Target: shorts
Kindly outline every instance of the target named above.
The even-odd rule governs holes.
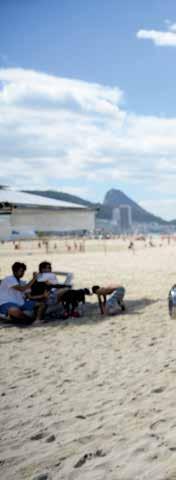
[[[118,302],[123,300],[125,294],[125,290],[124,287],[120,287],[118,288],[117,288],[109,298],[108,297],[107,304],[108,308],[113,308],[117,307]]]
[[[48,304],[46,305],[53,305],[57,304],[57,302],[58,290],[54,289],[52,290],[51,290],[48,298],[46,303]]]
[[[23,305],[19,305],[14,302],[8,302],[1,305],[0,306],[0,312],[1,314],[8,315],[8,312],[10,308],[17,308],[23,311],[28,311],[32,312],[36,304],[36,301],[32,300],[26,300]]]

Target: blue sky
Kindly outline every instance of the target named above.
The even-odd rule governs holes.
[[[139,0],[108,0],[31,0],[27,2],[20,0],[1,0],[0,5],[0,149],[1,182],[18,187],[55,188],[80,195],[91,200],[101,201],[109,188],[119,188],[149,210],[168,219],[176,217],[175,179],[176,173],[176,121],[175,98],[176,54],[176,5],[174,1],[150,0],[146,2]]]

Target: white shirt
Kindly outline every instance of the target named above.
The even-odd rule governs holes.
[[[42,282],[48,281],[53,284],[59,284],[60,282],[55,274],[52,272],[45,272],[47,273],[42,273],[38,274],[37,279],[37,281]],[[66,277],[64,282],[62,281],[61,283],[65,285],[65,286],[70,285],[72,284],[73,280],[73,274],[68,272],[61,273],[62,277],[64,274],[65,276]]]
[[[37,279],[38,282],[44,282],[48,281],[52,284],[58,284],[58,282],[57,278],[55,274],[51,272],[45,272],[47,273],[42,273],[38,274]]]
[[[7,303],[12,302],[20,306],[24,305],[24,292],[16,291],[13,287],[18,285],[25,285],[26,283],[25,281],[21,280],[18,281],[14,275],[13,275],[6,277],[1,281],[0,286],[0,305]]]

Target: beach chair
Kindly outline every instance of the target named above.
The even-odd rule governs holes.
[[[53,271],[54,274],[58,277],[59,277],[59,281],[60,279],[60,277],[65,277],[65,281],[62,283],[66,286],[71,286],[69,287],[73,288],[73,274],[70,272]],[[58,282],[60,283],[62,282]]]
[[[60,304],[52,304],[48,305],[47,309],[43,318],[47,320],[45,321],[49,321],[53,319],[61,319],[63,318],[64,310],[63,306]],[[53,271],[53,273],[58,277],[58,283],[61,283],[61,277],[65,277],[63,282],[62,284],[63,286],[73,288],[73,274],[70,272]]]

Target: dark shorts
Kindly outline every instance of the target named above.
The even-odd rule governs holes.
[[[32,300],[26,300],[22,306],[20,306],[13,302],[8,302],[1,305],[0,306],[0,313],[6,315],[8,315],[8,312],[10,308],[17,308],[23,311],[27,311],[32,312],[36,304],[36,301]]]

